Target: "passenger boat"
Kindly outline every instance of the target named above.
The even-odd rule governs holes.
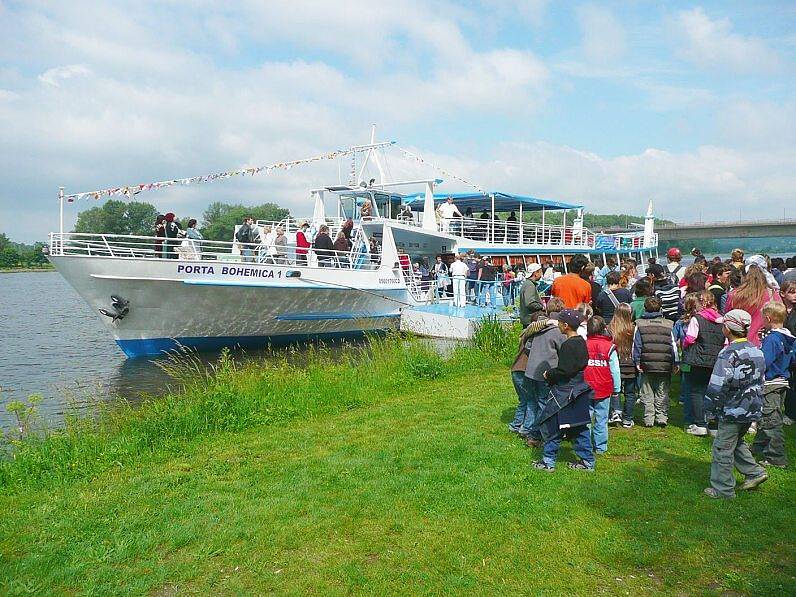
[[[243,246],[233,239],[228,242],[179,240],[164,259],[163,238],[108,234],[85,234],[63,231],[64,199],[118,192],[129,196],[148,184],[70,196],[60,192],[61,231],[50,234],[48,260],[101,318],[127,357],[154,356],[180,346],[212,350],[225,346],[252,347],[314,338],[333,339],[397,328],[402,309],[447,300],[420,284],[411,271],[411,263],[419,258],[452,260],[456,253],[472,250],[479,254],[492,256],[496,264],[526,265],[546,259],[564,266],[573,254],[633,255],[643,262],[658,252],[650,205],[643,230],[611,235],[592,232],[583,226],[583,206],[495,191],[437,193],[442,178],[390,181],[385,175],[385,154],[393,144],[375,142],[375,131],[370,143],[328,155],[364,155],[363,165],[354,181],[312,189],[312,214],[305,219],[310,225],[310,237],[326,224],[332,239],[349,218],[354,222],[351,251],[320,256],[310,248],[307,263],[297,263],[295,239],[300,220],[291,217],[279,222],[256,222],[259,228],[282,226],[289,240],[284,253],[276,255],[263,245]],[[462,214],[471,212],[487,216],[439,219],[436,207],[450,196]],[[546,221],[550,211],[563,211],[562,224],[552,225]],[[527,212],[540,212],[542,218],[536,224],[522,221]],[[375,165],[380,176],[365,181],[366,164]],[[372,206],[370,215],[362,218],[362,207],[367,200]],[[516,222],[498,218],[512,211],[518,216]],[[371,240],[380,249],[371,253]]]

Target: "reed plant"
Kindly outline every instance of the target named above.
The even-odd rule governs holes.
[[[423,339],[390,334],[371,337],[367,343],[345,345],[334,354],[324,345],[311,346],[299,355],[293,351],[269,353],[267,357],[241,365],[236,363],[229,351],[223,351],[217,361],[208,365],[190,351],[178,350],[157,363],[175,383],[167,395],[149,399],[136,407],[124,401],[104,406],[99,415],[92,417],[68,417],[64,428],[44,434],[27,433],[15,439],[9,457],[0,461],[0,491],[4,492],[88,477],[113,467],[124,467],[131,459],[176,453],[185,442],[204,435],[220,432],[234,432],[296,419],[311,419],[373,403],[419,381],[442,378],[477,362],[483,365],[484,356],[478,346],[461,346],[445,357]],[[488,349],[495,354],[499,354],[494,345],[500,336],[493,332]],[[34,419],[32,409],[24,410],[20,407],[19,412],[29,420]]]

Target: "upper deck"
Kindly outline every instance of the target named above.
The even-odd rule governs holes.
[[[583,206],[498,192],[443,194],[424,193],[402,194],[390,191],[386,186],[378,188],[329,187],[313,191],[316,204],[314,219],[320,218],[340,222],[350,218],[367,231],[378,231],[385,222],[393,228],[397,242],[404,238],[407,245],[420,247],[422,243],[408,240],[412,235],[438,238],[435,251],[449,252],[473,249],[481,253],[516,254],[619,253],[648,252],[657,249],[657,236],[653,230],[653,218],[649,212],[643,229],[617,234],[595,232],[583,227]],[[326,202],[334,198],[336,212],[333,218],[326,218]],[[424,183],[432,188],[436,181],[412,181],[404,184]],[[556,217],[550,218],[551,212],[557,213]],[[532,218],[528,217],[529,212],[536,215]]]

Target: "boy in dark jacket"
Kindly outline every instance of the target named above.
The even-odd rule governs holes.
[[[762,313],[767,334],[762,342],[761,348],[765,358],[765,377],[763,397],[762,416],[752,448],[753,455],[764,457],[760,464],[784,468],[788,465],[783,432],[783,414],[784,402],[791,374],[790,370],[794,357],[794,344],[796,340],[789,330],[783,326],[787,315],[787,309],[782,303],[771,302],[763,307]]]
[[[665,318],[661,308],[661,300],[654,295],[645,299],[645,313],[637,320],[632,352],[633,361],[641,374],[640,385],[640,397],[644,407],[644,427],[658,426],[665,427],[668,423],[669,393],[672,373],[678,374],[678,365],[679,355],[673,333],[673,322]]]
[[[592,390],[585,381],[583,373],[588,363],[588,353],[586,342],[577,332],[584,319],[580,312],[572,309],[565,309],[557,314],[559,329],[566,337],[558,352],[558,362],[556,366],[545,370],[544,377],[551,387],[550,399],[544,407],[539,416],[540,426],[544,443],[542,460],[533,463],[536,469],[553,473],[562,439],[566,436],[572,438],[574,450],[579,460],[569,463],[569,467],[576,470],[593,471],[595,464],[594,455],[588,425],[590,421],[589,406],[594,395]]]
[[[733,472],[733,464],[745,478],[741,489],[753,489],[768,479],[765,469],[756,462],[744,440],[751,423],[760,420],[762,412],[765,360],[762,351],[749,342],[747,336],[751,322],[750,313],[734,308],[723,316],[724,333],[730,344],[720,352],[712,373],[705,397],[706,410],[713,413],[718,420],[717,434],[713,442],[710,478],[711,486],[703,491],[711,498],[734,498],[736,481]]]

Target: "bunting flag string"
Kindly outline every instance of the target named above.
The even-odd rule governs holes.
[[[129,198],[142,192],[178,185],[186,185],[211,182],[238,176],[248,175],[252,176],[264,172],[268,174],[274,169],[289,170],[294,166],[302,165],[323,160],[331,160],[368,150],[360,148],[350,148],[348,149],[338,150],[307,158],[285,162],[280,162],[266,166],[242,168],[225,172],[206,175],[141,184],[70,194],[62,196],[69,202],[87,198],[97,199],[107,196],[124,196]]]
[[[442,168],[435,164],[414,153],[399,146],[395,147],[408,158],[413,160],[417,163],[429,166],[442,174],[446,177],[452,178],[461,182],[473,188],[479,192],[486,195],[488,191],[485,191],[475,184]]]

